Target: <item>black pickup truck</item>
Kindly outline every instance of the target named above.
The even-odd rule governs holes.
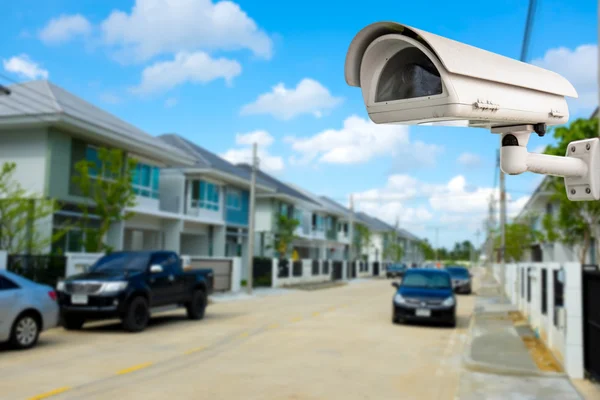
[[[57,290],[63,325],[68,330],[80,329],[86,321],[117,318],[121,319],[123,327],[126,331],[136,332],[144,330],[148,323],[152,311],[169,306],[186,307],[189,319],[203,319],[208,297],[212,292],[214,285],[213,269],[198,269],[184,272],[181,259],[176,253],[169,251],[126,251],[111,253],[102,257],[88,269],[86,273],[70,277],[58,283]]]

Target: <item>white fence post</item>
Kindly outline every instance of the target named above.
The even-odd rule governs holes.
[[[7,264],[8,259],[8,255],[7,251],[3,250],[0,250],[0,270],[6,270],[8,265]]]
[[[96,261],[106,254],[102,253],[69,253],[69,252],[65,254],[67,259],[66,265],[65,276],[66,277],[77,274],[86,272],[88,268],[96,262]]]
[[[566,356],[565,365],[567,374],[572,378],[581,379],[584,377],[583,358],[583,330],[582,289],[582,265],[579,263],[565,263],[565,291],[564,289],[566,320],[566,341],[565,350]]]
[[[344,260],[343,262],[342,260],[342,280],[347,280],[348,278],[348,261]]]
[[[242,257],[232,257],[232,265],[231,280],[230,287],[232,292],[237,292],[241,290],[241,284],[242,262]]]
[[[272,261],[272,285],[270,285],[274,288],[279,287],[278,276],[278,260],[275,258],[273,258]]]

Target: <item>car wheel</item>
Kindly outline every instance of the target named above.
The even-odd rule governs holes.
[[[85,322],[83,318],[75,316],[70,316],[66,315],[64,316],[63,317],[63,327],[67,330],[80,330]]]
[[[133,332],[138,332],[143,331],[146,327],[150,318],[149,313],[148,301],[143,297],[134,297],[129,304],[122,320],[123,327],[126,331]]]
[[[19,316],[14,322],[11,333],[10,342],[12,346],[18,349],[27,349],[33,347],[38,341],[40,330],[40,323],[37,317],[31,313],[27,313]]]
[[[186,306],[188,318],[194,320],[200,320],[204,318],[206,306],[206,296],[203,290],[197,290],[193,292],[191,301]]]

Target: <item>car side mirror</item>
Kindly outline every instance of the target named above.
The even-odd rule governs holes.
[[[400,285],[398,282],[394,282],[391,284],[394,288],[398,289]]]
[[[155,264],[157,265],[152,265],[150,268],[150,273],[154,274],[163,272],[163,267],[161,265]]]

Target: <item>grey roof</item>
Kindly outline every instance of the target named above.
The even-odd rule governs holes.
[[[260,179],[268,183],[268,185],[274,188],[277,194],[282,194],[286,196],[292,197],[302,201],[309,202],[319,206],[321,206],[321,204],[313,200],[299,191],[285,183],[275,178],[260,170],[257,170],[257,180]],[[236,167],[244,169],[249,172],[251,170],[251,166],[245,163],[241,163],[236,165],[238,166]]]
[[[349,214],[349,210],[345,209],[340,205],[336,203],[331,204],[331,200],[325,199],[321,196],[316,195],[302,188],[297,185],[291,183],[287,183],[287,185],[295,189],[311,199],[313,203],[321,205],[317,210],[327,213],[338,216],[347,217]]]
[[[363,212],[358,212],[355,214],[358,220],[366,224],[371,230],[379,232],[389,231],[393,231],[394,229],[393,227],[382,221]]]
[[[202,147],[176,134],[164,134],[157,137],[162,141],[185,152],[196,160],[195,168],[207,168],[214,169],[245,180],[249,183],[251,178],[249,170],[235,165],[213,153]],[[257,184],[275,189],[275,187],[257,174]]]
[[[319,196],[320,201],[325,203],[327,204],[333,209],[337,210],[337,212],[344,215],[347,217],[351,216],[350,215],[350,210],[339,203],[325,196]]]
[[[169,146],[165,147],[164,143],[153,136],[101,109],[49,81],[43,80],[37,80],[8,86],[11,92],[8,96],[0,96],[0,120],[5,120],[23,118],[36,118],[38,122],[48,123],[57,122],[69,123],[64,117],[69,117],[85,123],[90,126],[99,128],[113,132],[127,141],[141,143],[153,149],[157,154],[168,155],[183,162],[191,161],[184,153]]]

